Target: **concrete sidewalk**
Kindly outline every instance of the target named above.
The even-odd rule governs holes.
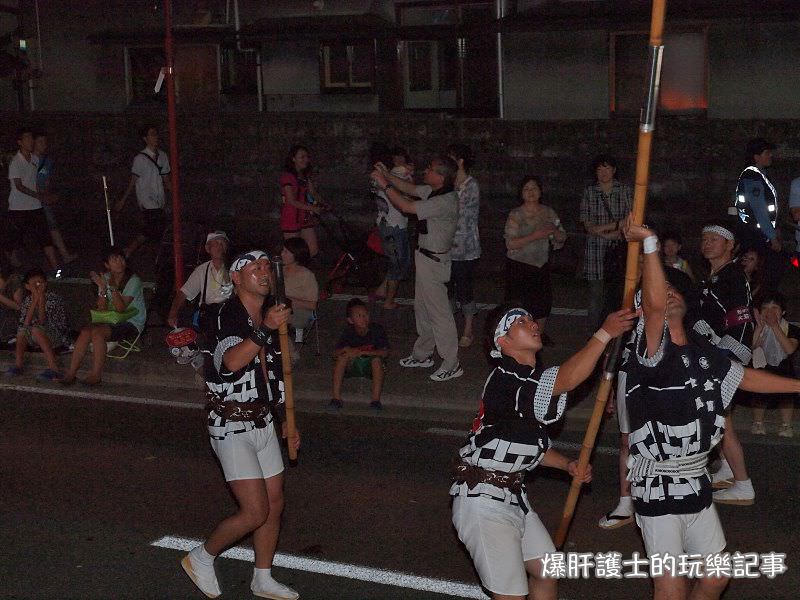
[[[387,363],[387,375],[382,400],[385,407],[383,415],[389,418],[408,418],[450,424],[455,432],[466,430],[475,414],[484,382],[491,369],[477,340],[472,347],[459,351],[464,374],[461,378],[441,383],[432,382],[428,376],[436,369],[406,369],[399,366],[398,360],[409,353],[415,337],[412,304],[405,303],[393,311],[384,311],[378,303],[370,305],[373,319],[383,324],[389,336],[392,352]],[[14,389],[65,396],[199,409],[205,402],[202,381],[191,366],[177,364],[164,343],[165,328],[150,327],[143,338],[142,350],[123,360],[107,359],[102,385],[93,389],[78,385],[66,388],[57,383],[39,383],[34,376],[46,367],[42,354],[28,353],[25,375],[15,377],[0,376],[0,389]],[[301,347],[301,359],[294,369],[296,407],[301,412],[326,412],[331,393],[332,354],[343,324],[347,297],[335,297],[321,303],[319,309],[320,355],[316,355],[315,333],[311,332],[305,345]],[[548,331],[556,345],[543,349],[542,358],[547,364],[560,364],[587,340],[586,318],[579,309],[556,310],[548,323]],[[594,386],[590,382],[570,394],[569,409],[563,423],[556,429],[579,437],[586,427],[594,404]],[[346,379],[343,387],[344,413],[369,415],[370,383],[367,379]],[[777,425],[772,422],[769,436],[760,438],[749,434],[751,411],[743,405],[734,412],[737,429],[747,443],[800,445],[800,439],[786,440],[774,436]],[[606,421],[598,443],[616,447],[616,422],[612,419]],[[0,350],[0,369],[3,373],[13,363],[13,353]],[[479,314],[478,331],[483,329],[484,311]],[[64,366],[70,357],[66,355],[61,357]]]

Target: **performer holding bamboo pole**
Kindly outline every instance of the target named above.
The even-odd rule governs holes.
[[[648,92],[640,123],[639,132],[632,219],[632,223],[639,226],[643,223],[649,174],[652,137],[655,126],[655,118],[658,99],[661,65],[664,47],[662,42],[666,4],[666,0],[653,0],[649,46],[650,50]],[[555,537],[556,547],[563,547],[582,485],[582,474],[588,466],[613,380],[616,368],[616,356],[619,351],[619,340],[610,349],[607,364],[584,439],[578,462],[577,474],[573,479],[564,509],[561,523]],[[633,298],[638,279],[639,257],[641,242],[631,241],[628,245],[623,301],[622,306],[630,309],[633,305]]]
[[[279,336],[285,395],[285,408],[289,458],[293,461],[297,460],[297,449],[292,442],[297,438],[294,404],[292,364],[288,333],[288,322],[283,322],[279,328]],[[286,301],[284,272],[282,260],[279,255],[272,258],[274,270],[275,286],[275,302],[279,305],[285,305]]]
[[[238,504],[238,512],[219,523],[207,540],[186,555],[181,564],[186,573],[206,596],[214,598],[221,594],[214,569],[214,558],[243,537],[252,533],[255,556],[255,568],[251,589],[256,596],[275,599],[293,600],[299,597],[298,593],[272,578],[271,567],[277,544],[283,503],[283,461],[275,424],[278,419],[283,423],[283,436],[287,437],[287,426],[282,414],[284,408],[283,375],[278,355],[278,330],[288,322],[290,312],[284,304],[274,304],[269,297],[274,288],[270,260],[264,252],[254,250],[238,256],[231,264],[230,273],[235,292],[221,307],[217,317],[210,362],[206,369],[206,384],[208,391],[208,428],[210,441],[222,467],[225,478]],[[296,452],[300,443],[299,433],[295,431],[288,444]]]

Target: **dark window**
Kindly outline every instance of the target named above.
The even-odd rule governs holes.
[[[256,52],[239,51],[234,47],[226,47],[221,49],[221,61],[222,93],[227,94],[257,94],[257,75]]]
[[[665,35],[659,99],[659,111],[670,113],[694,113],[706,110],[708,106],[707,93],[707,54],[706,31],[669,33]],[[620,33],[612,35],[611,44],[612,55],[611,110],[616,115],[638,115],[644,101],[649,53],[647,35],[643,33]]]
[[[371,91],[374,82],[375,62],[374,42],[369,41],[361,42],[342,42],[326,43],[322,45],[320,53],[320,65],[321,85],[322,91]]]
[[[157,95],[154,91],[154,87],[160,72],[166,63],[165,53],[162,47],[127,47],[128,79],[127,84],[129,104],[135,105],[164,102],[166,101],[166,85],[162,85]]]

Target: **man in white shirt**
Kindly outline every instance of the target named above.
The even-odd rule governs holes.
[[[16,138],[19,150],[10,163],[8,173],[10,184],[10,191],[8,200],[9,212],[9,220],[15,232],[15,242],[13,246],[12,263],[15,259],[16,249],[22,246],[24,239],[32,239],[43,249],[52,269],[58,268],[58,259],[49,234],[49,230],[42,206],[41,198],[44,195],[37,190],[37,173],[38,161],[33,154],[34,138],[32,130],[28,128],[19,128]]]
[[[795,251],[795,255],[796,259],[800,259],[800,177],[794,179],[791,183],[789,202],[789,206],[790,218],[794,225],[795,229],[795,238],[796,242]]]
[[[147,146],[134,157],[129,184],[121,199],[115,205],[116,211],[121,211],[129,195],[135,188],[138,204],[143,216],[143,227],[138,235],[127,246],[125,250],[126,257],[130,257],[138,248],[148,240],[160,243],[166,222],[165,215],[165,190],[169,189],[169,179],[170,167],[168,155],[159,150],[159,136],[157,128],[152,125],[146,125],[140,129],[140,134]]]
[[[183,286],[176,294],[170,309],[167,322],[173,328],[178,327],[178,315],[187,300],[192,301],[199,297],[199,318],[205,322],[209,307],[216,308],[230,297],[232,289],[231,281],[226,264],[226,257],[229,245],[229,239],[224,231],[215,231],[208,234],[206,239],[205,250],[212,259],[197,266],[191,274]],[[202,332],[206,323],[199,321],[192,324]]]

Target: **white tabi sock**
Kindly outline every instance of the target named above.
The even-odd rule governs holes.
[[[633,515],[635,511],[632,500],[632,496],[621,496],[617,507],[613,510],[611,514],[622,516],[629,516]]]
[[[251,585],[251,590],[256,596],[278,600],[294,600],[299,598],[299,594],[294,590],[276,581],[271,575],[271,568],[265,569],[255,568],[253,579]]]
[[[713,475],[713,480],[718,481],[728,479],[732,479],[734,476],[729,464],[727,460],[723,457],[721,457],[720,462],[720,467]]]
[[[204,566],[212,566],[216,556],[208,553],[205,548],[203,543],[190,551],[193,561]]]

